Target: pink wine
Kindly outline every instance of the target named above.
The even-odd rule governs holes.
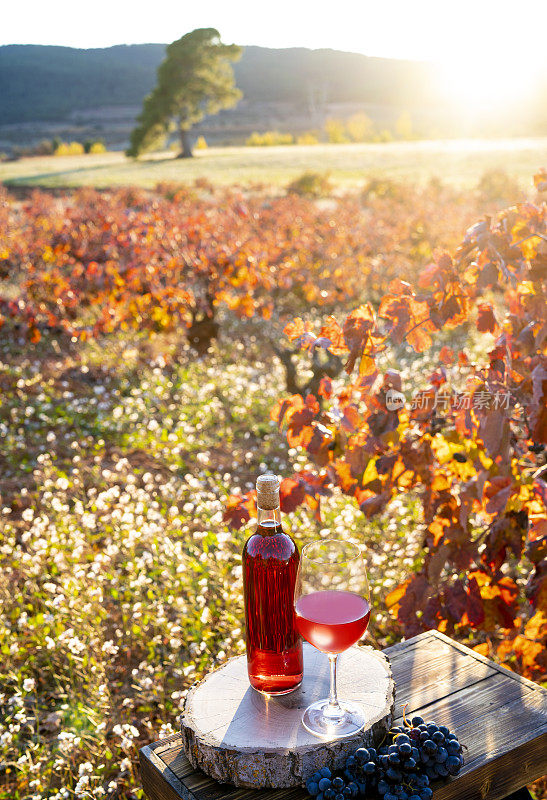
[[[256,689],[268,694],[285,694],[298,687],[302,680],[303,670],[302,642],[296,626],[294,607],[294,591],[299,562],[299,552],[292,538],[282,530],[279,507],[279,481],[275,477],[276,485],[270,480],[276,476],[266,475],[257,480],[258,525],[256,531],[246,543],[242,556],[248,672],[250,683]],[[260,503],[267,507],[275,504],[275,508],[261,508]]]
[[[326,653],[335,654],[341,653],[357,642],[366,631],[370,616],[370,606],[367,600],[351,592],[329,590],[316,592],[301,596],[296,603],[296,620],[298,629],[304,638],[318,649]]]

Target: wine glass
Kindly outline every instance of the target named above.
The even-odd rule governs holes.
[[[328,656],[330,663],[330,696],[309,706],[303,714],[302,721],[304,727],[314,735],[331,739],[342,738],[353,734],[365,727],[364,711],[358,703],[337,700],[336,675],[337,656],[357,642],[366,631],[370,616],[370,594],[365,563],[358,545],[335,539],[325,539],[305,545],[302,550],[295,590],[295,608],[296,622],[299,632],[309,643]]]

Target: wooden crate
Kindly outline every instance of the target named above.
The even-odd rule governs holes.
[[[499,800],[547,773],[547,691],[435,631],[429,631],[385,650],[391,663],[396,686],[396,711],[398,721],[402,716],[402,704],[408,702],[407,715],[420,714],[424,719],[447,725],[468,749],[465,753],[466,762],[459,776],[434,786],[434,800]],[[309,796],[302,788],[256,791],[219,784],[191,766],[184,753],[181,735],[176,734],[142,748],[140,752],[142,785],[150,800],[301,800]]]

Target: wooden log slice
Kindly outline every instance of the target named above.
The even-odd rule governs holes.
[[[303,784],[317,769],[327,766],[331,769],[341,768],[348,754],[360,746],[373,746],[391,726],[394,701],[394,687],[389,662],[384,655],[368,646],[351,648],[338,657],[338,698],[360,702],[365,712],[368,722],[363,730],[348,738],[333,740],[318,738],[307,731],[301,724],[301,716],[307,706],[329,695],[329,665],[327,656],[304,642],[304,678],[300,688],[287,695],[268,697],[254,690],[248,682],[246,656],[232,658],[191,688],[187,696],[181,720],[181,725],[186,754],[193,766],[202,770],[217,781],[252,788],[292,787]]]

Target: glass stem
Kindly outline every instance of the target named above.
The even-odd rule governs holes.
[[[330,674],[330,688],[328,705],[324,709],[323,714],[329,721],[334,722],[339,721],[344,716],[344,712],[338,701],[336,685],[336,675],[337,655],[333,655],[329,654]]]

